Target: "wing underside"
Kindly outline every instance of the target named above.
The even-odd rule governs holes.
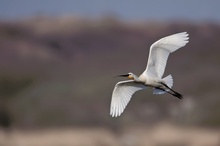
[[[124,110],[130,100],[132,96],[135,92],[146,88],[146,86],[141,83],[136,82],[132,80],[126,80],[128,81],[124,81],[118,82],[115,86],[115,87],[113,91],[110,110],[110,115],[112,115],[112,117],[116,117],[121,115],[121,114]]]
[[[162,78],[162,77],[164,73],[168,57],[169,57],[169,54],[186,45],[187,42],[188,44],[188,34],[185,32],[181,32],[183,33],[179,33],[165,37],[159,40],[153,44],[151,45],[150,50],[147,67],[146,66],[145,74],[146,74],[157,77]]]

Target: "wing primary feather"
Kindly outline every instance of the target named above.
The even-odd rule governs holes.
[[[145,72],[144,70],[144,75],[147,76],[152,76],[162,78],[162,77],[164,73],[168,57],[169,57],[169,54],[175,51],[184,46],[189,42],[188,40],[189,38],[187,33],[185,32],[181,32],[183,33],[179,33],[168,36],[161,39],[157,41],[151,45],[150,50],[148,61],[148,62]]]
[[[141,83],[135,82],[132,80],[126,80],[128,81],[123,81],[119,82],[116,84],[112,94],[112,97],[110,111],[110,115],[112,115],[112,117],[116,117],[121,115],[129,102],[132,96],[136,91],[141,90],[146,88],[146,86]]]

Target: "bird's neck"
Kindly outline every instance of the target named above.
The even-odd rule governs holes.
[[[138,76],[134,75],[133,76],[134,81],[138,82],[142,82],[141,81]]]

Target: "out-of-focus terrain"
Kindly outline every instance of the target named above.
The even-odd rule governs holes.
[[[104,128],[82,128],[60,129],[47,130],[33,131],[13,131],[11,134],[7,135],[1,132],[0,135],[0,145],[7,146],[57,146],[61,145],[66,146],[125,146],[131,146],[135,145],[144,146],[148,145],[151,146],[220,146],[220,133],[219,131],[201,128],[189,127],[182,127],[176,126],[166,123],[161,123],[156,126],[151,127],[139,126],[123,128],[120,133],[116,133],[108,129]]]
[[[201,143],[205,146],[220,145],[220,136],[219,132],[220,122],[219,74],[220,68],[220,24],[212,23],[164,22],[129,22],[121,21],[113,17],[109,17],[97,19],[87,19],[71,17],[36,17],[28,19],[13,21],[0,21],[0,125],[4,128],[0,131],[0,145],[6,146],[1,141],[14,143],[18,145],[39,145],[43,146],[56,145],[133,145],[180,146],[201,145],[195,142],[204,140],[209,142],[210,136],[210,143]],[[114,86],[120,79],[112,78],[116,75],[132,72],[140,75],[145,68],[150,45],[162,37],[187,30],[190,36],[190,43],[170,56],[165,73],[165,76],[171,73],[174,79],[174,89],[183,94],[185,99],[180,100],[167,94],[161,95],[153,95],[151,90],[141,91],[135,94],[122,116],[118,118],[110,118],[109,109],[112,91]],[[50,143],[43,143],[43,139],[47,139]],[[90,139],[94,140],[94,144],[88,143]],[[59,141],[60,137],[64,138],[63,143]],[[82,140],[81,144],[73,139]],[[83,138],[88,138],[87,142]]]

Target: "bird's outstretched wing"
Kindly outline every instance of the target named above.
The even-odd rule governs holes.
[[[179,33],[168,36],[161,39],[157,41],[151,45],[150,50],[147,67],[143,74],[146,75],[162,78],[166,65],[169,54],[186,45],[187,42],[188,44],[188,36],[187,32],[181,32],[183,33]]]
[[[139,90],[145,89],[147,87],[144,84],[136,82],[132,80],[126,80],[128,81],[123,81],[119,82],[116,84],[112,94],[111,104],[110,109],[110,115],[112,115],[112,117],[116,117],[121,115],[121,114],[124,110],[131,98],[134,93]]]

